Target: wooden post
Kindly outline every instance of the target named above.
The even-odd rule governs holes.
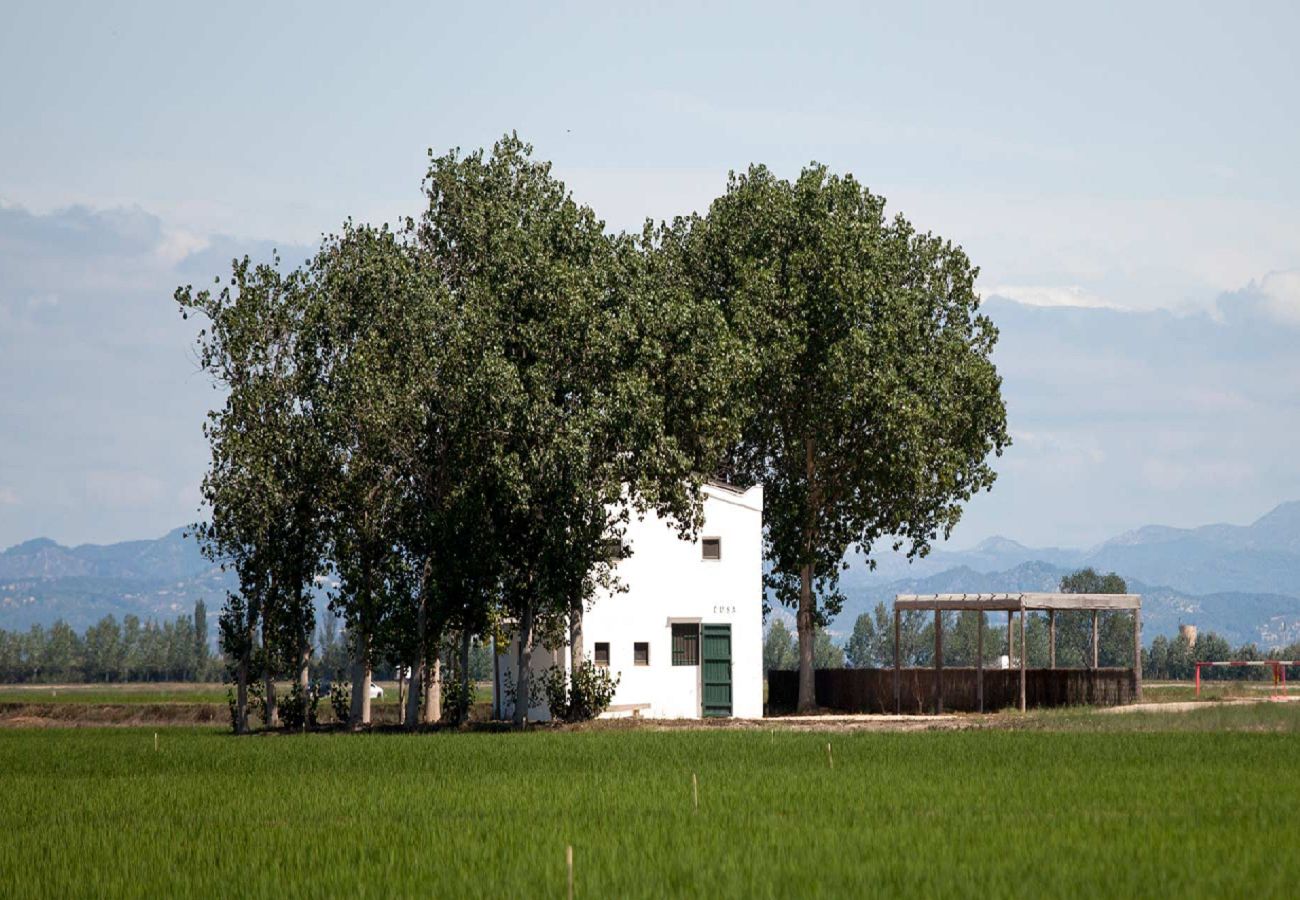
[[[1091,666],[1094,670],[1098,668],[1098,663],[1099,655],[1098,651],[1099,641],[1099,633],[1098,620],[1099,612],[1093,609],[1092,614],[1091,641]]]
[[[977,658],[976,662],[977,674],[977,706],[980,713],[984,713],[984,679],[983,675],[984,661],[984,641],[985,613],[981,608],[978,612],[977,633]]]
[[[1055,610],[1053,609],[1048,611],[1049,649],[1049,669],[1056,669],[1056,635]]]
[[[1140,702],[1142,698],[1142,671],[1141,648],[1141,625],[1140,608],[1135,608],[1133,612],[1134,622],[1134,692],[1135,700]]]
[[[1013,630],[1013,611],[1007,610],[1007,649],[1008,667],[1010,667],[1014,659]]]
[[[942,714],[943,710],[943,638],[942,611],[935,609],[935,704],[936,714]]]
[[[1026,629],[1026,611],[1022,602],[1020,613],[1020,699],[1019,705],[1021,713],[1026,711]]]
[[[896,714],[901,714],[901,649],[900,645],[901,637],[901,613],[896,607],[894,618],[894,695]]]

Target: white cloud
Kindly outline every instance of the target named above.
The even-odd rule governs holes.
[[[1288,324],[1300,324],[1300,270],[1270,272],[1258,283],[1258,290],[1262,298],[1263,309],[1272,317]]]
[[[1000,296],[1028,306],[1061,308],[1062,307],[1125,309],[1122,305],[1097,295],[1077,285],[999,285],[983,291],[987,295]]]

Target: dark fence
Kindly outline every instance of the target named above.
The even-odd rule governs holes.
[[[1075,705],[1118,705],[1134,702],[1135,676],[1131,668],[1105,668],[1097,669],[1026,669],[1026,707],[1057,707]],[[815,671],[816,704],[827,710],[861,713],[895,713],[894,669],[825,669]],[[933,668],[910,668],[899,671],[901,710],[904,714],[935,712],[936,672]],[[976,668],[945,668],[942,673],[944,711],[978,711]],[[984,709],[990,711],[1019,706],[1020,673],[1018,669],[984,669]],[[774,670],[768,672],[768,714],[792,713],[797,706],[798,671]]]

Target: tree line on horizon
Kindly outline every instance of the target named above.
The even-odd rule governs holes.
[[[439,719],[443,684],[466,686],[471,646],[518,639],[518,697],[533,698],[532,648],[569,644],[575,685],[591,665],[582,643],[582,614],[600,590],[616,591],[630,517],[656,513],[685,540],[697,536],[707,481],[765,485],[764,542],[769,596],[797,611],[801,708],[811,707],[815,629],[841,607],[838,576],[850,547],[866,555],[879,543],[919,555],[958,521],[964,502],[996,478],[988,459],[1009,444],[999,378],[990,357],[997,336],[973,289],[977,270],[958,246],[884,214],[884,199],[815,163],[789,182],[756,165],[731,179],[707,212],[614,235],[512,134],[486,152],[430,154],[422,212],[393,229],[348,222],[297,270],[239,260],[209,289],[179,288],[174,296],[183,314],[201,318],[197,358],[222,396],[204,424],[212,458],[201,489],[210,518],[196,529],[209,556],[234,570],[239,582],[220,613],[220,641],[237,688],[235,727],[246,731],[248,683],[261,679],[270,722],[276,721],[274,679],[285,674],[305,697],[311,663],[311,589],[327,572],[334,583],[329,606],[344,621],[351,660],[351,722],[367,724],[370,673],[385,660],[413,673],[404,722],[412,726]]]
[[[157,681],[210,681],[220,677],[222,660],[211,651],[206,604],[200,598],[191,616],[181,615],[170,621],[144,620],[130,613],[121,620],[109,614],[80,634],[61,619],[46,628],[38,624],[24,632],[0,629],[0,683],[142,682]]]

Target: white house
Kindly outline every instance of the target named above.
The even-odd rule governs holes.
[[[742,490],[713,482],[705,488],[704,524],[696,541],[683,541],[669,524],[654,515],[629,523],[626,538],[633,554],[618,564],[617,574],[626,591],[598,594],[583,620],[583,648],[588,658],[620,677],[608,715],[636,714],[660,718],[698,718],[704,716],[762,717],[762,486]],[[511,717],[514,707],[505,686],[517,684],[517,642],[496,658],[494,704],[498,716]],[[532,672],[541,674],[556,663],[568,669],[569,648],[536,646],[532,656]],[[549,719],[544,699],[529,709],[529,721]]]

